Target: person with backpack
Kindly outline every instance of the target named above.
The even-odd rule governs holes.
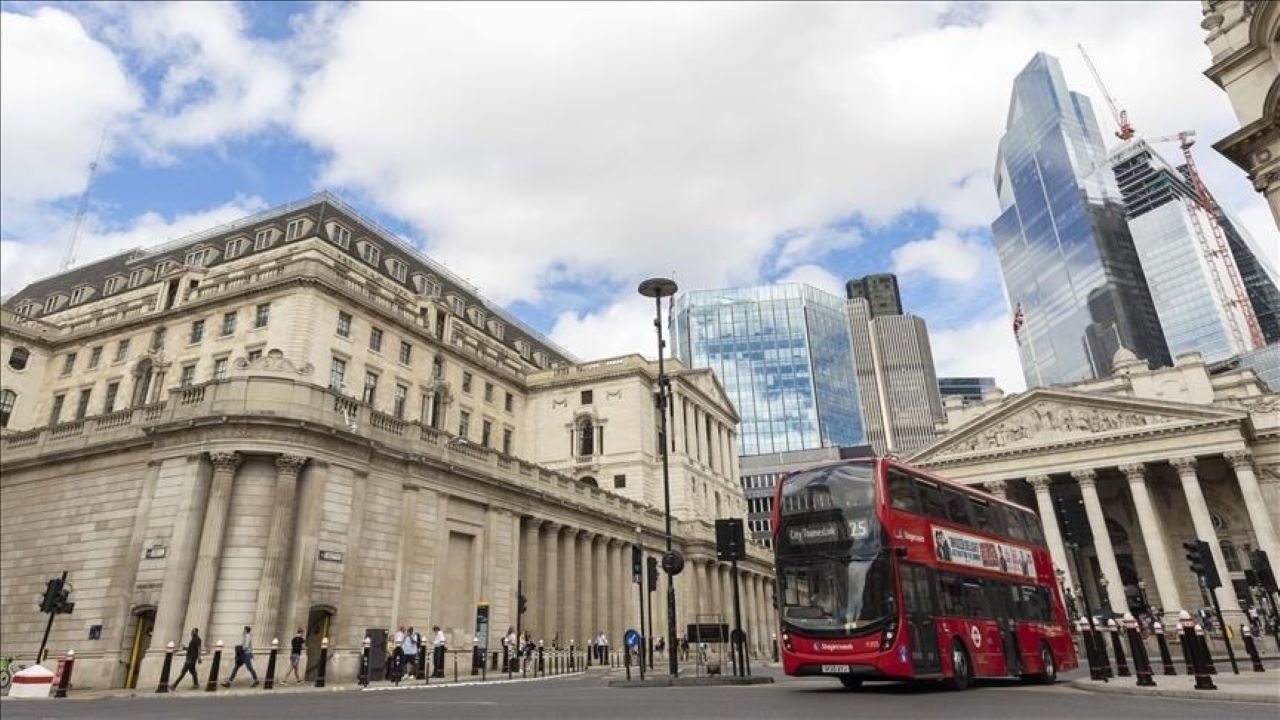
[[[183,678],[190,672],[194,688],[199,689],[199,682],[196,665],[201,661],[201,651],[202,641],[196,628],[192,628],[190,638],[185,650],[185,660],[178,678],[170,685],[170,690],[176,691]]]
[[[223,688],[229,688],[240,668],[244,667],[252,678],[251,688],[257,687],[260,683],[252,662],[252,653],[253,649],[251,627],[245,625],[241,644],[236,646],[234,666],[232,672],[222,684]]]

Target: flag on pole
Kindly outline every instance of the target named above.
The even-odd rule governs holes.
[[[1024,315],[1020,299],[1016,304],[1016,305],[1012,321],[1012,329],[1015,335],[1015,339],[1020,343],[1020,330],[1024,323]]]

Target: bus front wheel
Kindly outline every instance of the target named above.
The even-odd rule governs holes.
[[[947,687],[952,690],[965,690],[969,685],[972,678],[972,670],[968,656],[961,641],[957,638],[952,641],[951,653],[952,675],[946,682]]]
[[[853,690],[860,688],[863,682],[863,678],[845,675],[847,676],[840,676],[839,680],[844,689]]]
[[[1057,682],[1057,672],[1056,663],[1052,652],[1046,643],[1041,643],[1040,650],[1040,658],[1043,671],[1034,678],[1041,684],[1053,684]]]

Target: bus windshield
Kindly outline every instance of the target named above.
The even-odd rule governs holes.
[[[867,464],[845,464],[801,472],[789,477],[781,488],[776,556],[781,586],[781,612],[783,622],[805,632],[828,635],[848,635],[873,628],[895,615],[892,578],[888,555],[882,551],[882,532],[875,510],[876,499],[874,466]]]

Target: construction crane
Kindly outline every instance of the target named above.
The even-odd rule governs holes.
[[[68,269],[74,264],[79,234],[81,230],[86,213],[92,185],[101,156],[107,134],[107,128],[104,127],[94,158],[89,165],[89,172],[85,187],[79,201],[71,235],[68,242],[61,267],[62,272]]]
[[[1236,263],[1217,218],[1214,202],[1198,171],[1191,150],[1195,142],[1195,131],[1189,130],[1171,135],[1147,139],[1148,144],[1167,142],[1177,142],[1182,151],[1187,175],[1195,191],[1195,197],[1183,196],[1202,252],[1209,264],[1211,276],[1218,294],[1228,306],[1236,306],[1247,327],[1252,347],[1246,345],[1236,312],[1227,311],[1227,317],[1238,346],[1244,351],[1262,347],[1266,344],[1265,340],[1239,274]],[[1212,236],[1212,243],[1204,233],[1195,211],[1197,207],[1203,210]],[[1231,286],[1230,293],[1224,285],[1218,268],[1224,268]]]
[[[1114,135],[1125,142],[1134,136],[1135,130],[1129,121],[1127,111],[1119,108],[1117,104],[1106,88],[1099,74],[1082,44],[1077,45],[1098,87],[1105,99],[1118,128]]]

